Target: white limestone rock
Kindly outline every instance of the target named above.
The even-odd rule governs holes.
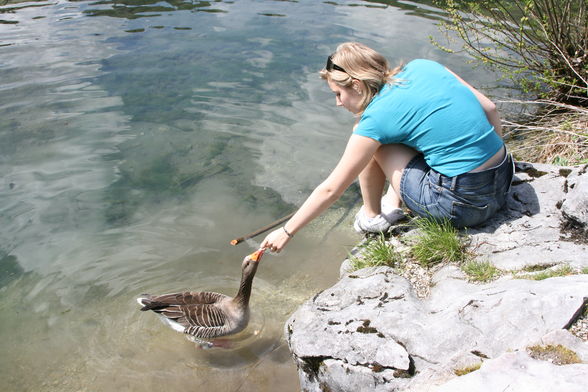
[[[434,392],[474,392],[478,391],[491,392],[513,391],[522,392],[551,392],[555,391],[578,392],[585,392],[588,378],[588,364],[574,364],[559,366],[549,362],[533,359],[524,351],[504,353],[495,359],[484,362],[480,369],[464,376],[455,378],[439,387],[422,390]]]
[[[288,320],[285,329],[289,347],[298,366],[302,391],[485,391],[583,391],[588,370],[588,345],[565,330],[585,311],[588,300],[588,275],[583,273],[538,281],[517,279],[511,274],[528,266],[544,265],[553,268],[566,264],[581,272],[588,266],[588,254],[585,242],[562,230],[562,224],[582,208],[588,194],[583,187],[588,178],[584,168],[562,168],[544,165],[527,166],[525,171],[518,172],[505,209],[484,226],[468,230],[478,260],[490,262],[506,272],[500,279],[486,284],[471,284],[457,266],[445,266],[432,273],[430,293],[425,299],[417,297],[409,281],[385,266],[350,272],[348,262],[343,265],[339,282],[303,304]],[[526,352],[527,346],[560,344],[577,353],[582,363],[559,366],[552,363],[531,358]],[[481,369],[457,378],[454,370],[481,363]],[[573,204],[567,200],[579,199]]]

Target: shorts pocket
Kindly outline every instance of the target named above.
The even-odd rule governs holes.
[[[451,212],[451,220],[454,225],[458,227],[471,227],[482,223],[488,219],[492,213],[490,206],[487,204],[480,206],[465,203],[457,201],[452,201]]]
[[[495,193],[494,182],[490,183],[470,184],[467,183],[458,185],[455,191],[459,196],[464,197],[470,199],[477,200],[477,199],[481,200],[485,198],[493,196]]]

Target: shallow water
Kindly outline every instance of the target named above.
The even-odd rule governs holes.
[[[302,231],[282,255],[265,255],[255,279],[251,305],[253,314],[249,328],[233,338],[230,348],[203,350],[162,324],[154,314],[139,312],[135,297],[143,292],[160,293],[190,289],[236,293],[240,277],[240,261],[263,237],[232,247],[229,241],[291,212],[330,171],[341,153],[354,118],[334,105],[334,97],[317,75],[328,54],[342,41],[359,40],[382,51],[394,62],[423,56],[444,62],[474,84],[493,82],[496,76],[471,68],[460,55],[448,56],[428,43],[428,34],[438,35],[435,24],[443,15],[425,2],[371,1],[316,2],[312,1],[146,1],[60,1],[10,2],[0,7],[0,353],[0,390],[5,391],[155,390],[298,391],[297,376],[282,335],[283,322],[298,305],[337,280],[339,264],[359,238],[349,226],[360,195],[353,186],[333,208]]]

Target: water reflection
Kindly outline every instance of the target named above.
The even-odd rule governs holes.
[[[291,204],[284,203],[276,192],[268,188],[251,186],[243,171],[254,166],[253,162],[247,164],[245,168],[234,165],[236,157],[242,156],[242,162],[248,160],[248,152],[242,148],[250,138],[200,129],[195,135],[192,130],[185,131],[168,125],[158,125],[150,123],[139,123],[135,126],[142,130],[138,136],[120,145],[121,153],[126,158],[118,167],[118,179],[110,185],[105,193],[105,209],[107,224],[115,226],[133,224],[132,218],[140,207],[175,200],[180,203],[190,199],[196,189],[203,181],[217,177],[231,177],[234,192],[243,196],[242,201],[247,208],[254,210],[265,207],[269,213],[281,214],[294,208]]]
[[[160,16],[164,13],[176,11],[204,12],[217,13],[228,12],[225,10],[212,7],[224,1],[218,0],[213,2],[207,1],[188,1],[168,0],[164,1],[152,0],[117,0],[115,1],[101,1],[89,3],[89,7],[110,5],[112,7],[107,9],[99,8],[90,9],[83,11],[90,16],[105,16],[130,19],[143,18],[148,18]]]
[[[47,6],[52,4],[44,0],[4,0],[0,5],[0,14],[13,14],[20,10],[27,8],[42,7]],[[19,22],[15,20],[16,21],[0,21],[0,23],[11,24],[15,24]]]
[[[84,12],[90,16],[105,16],[130,19],[145,18],[151,18],[175,11],[205,12],[214,13],[225,13],[230,12],[230,5],[234,2],[221,0],[211,1],[191,1],[169,0],[165,1],[153,0],[138,0],[108,1],[91,2]],[[334,6],[349,7],[387,8],[392,7],[407,11],[407,14],[437,20],[445,19],[446,13],[436,8],[433,1],[429,0],[415,2],[392,0],[361,0],[363,1],[350,3],[346,1],[337,2],[333,1],[327,1],[323,3]],[[290,17],[287,13],[269,12],[259,12],[259,15],[274,17]],[[276,2],[300,3],[294,0],[269,0]],[[159,29],[163,26],[151,26]],[[144,31],[144,29],[136,29],[137,30]]]
[[[363,0],[362,2],[357,4],[357,6],[376,7],[386,8],[387,7],[392,7],[407,11],[406,15],[412,15],[436,21],[441,20],[445,20],[447,15],[444,11],[436,7],[435,1],[429,0],[421,0],[412,2],[410,1],[386,0]],[[355,7],[355,4],[351,5]]]

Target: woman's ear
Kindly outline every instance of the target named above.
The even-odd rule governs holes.
[[[352,87],[356,93],[360,94],[358,95],[363,95],[362,83],[357,79],[353,79],[352,83]]]

